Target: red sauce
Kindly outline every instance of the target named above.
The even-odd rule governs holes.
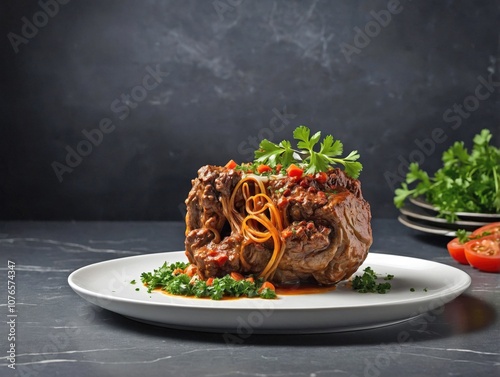
[[[178,295],[172,294],[160,288],[156,288],[152,290],[154,291],[152,292],[158,292],[166,295],[172,297],[182,297],[194,299],[207,300],[211,300],[211,298],[209,297],[202,297],[190,296]],[[244,296],[240,297],[223,296],[219,301],[222,300],[238,300],[236,299],[244,298]]]
[[[302,284],[300,285],[284,286],[280,287],[276,287],[276,292],[278,296],[283,295],[293,295],[312,294],[323,293],[337,289],[335,285],[329,286],[322,286],[311,284]]]

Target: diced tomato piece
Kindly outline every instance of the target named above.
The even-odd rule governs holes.
[[[316,173],[315,177],[316,181],[323,184],[326,183],[327,179],[328,179],[328,175],[324,172],[318,172],[320,173]]]
[[[271,167],[267,165],[262,164],[257,167],[257,172],[260,174],[267,172],[273,171]]]
[[[254,278],[251,276],[245,279],[245,280],[251,283],[254,283]]]
[[[197,267],[195,265],[191,264],[185,269],[184,273],[190,277],[193,277],[197,272]]]
[[[208,278],[206,281],[206,285],[208,286],[212,286],[213,284],[214,278],[212,277]]]
[[[233,160],[231,160],[224,166],[229,169],[234,169],[237,165],[237,163]]]
[[[276,169],[276,173],[277,173],[279,174],[282,168],[282,164],[277,164],[275,168]]]
[[[184,270],[180,268],[176,268],[176,269],[172,271],[173,276],[174,275],[178,275],[184,273]]]
[[[223,266],[228,259],[227,255],[223,254],[219,254],[218,256],[213,259],[215,263],[217,263],[219,267]]]
[[[263,290],[267,288],[273,291],[275,291],[276,290],[274,285],[271,283],[267,281],[265,281],[259,289],[258,292],[259,294],[262,293]]]
[[[235,280],[236,281],[240,281],[245,279],[243,275],[237,272],[231,272],[230,274],[231,278]]]
[[[294,164],[291,164],[286,170],[288,176],[291,177],[301,177],[303,174],[303,169]]]

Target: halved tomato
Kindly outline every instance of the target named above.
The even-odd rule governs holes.
[[[464,248],[465,257],[470,265],[482,271],[489,272],[500,272],[500,233],[497,233],[477,239],[465,243]]]
[[[465,256],[464,246],[465,245],[461,243],[458,238],[455,238],[448,242],[447,247],[449,253],[452,258],[458,262],[465,265],[470,265]]]
[[[484,233],[496,234],[500,233],[500,222],[495,222],[483,226],[477,229],[472,232],[472,236],[480,236]]]

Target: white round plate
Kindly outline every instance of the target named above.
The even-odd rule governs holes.
[[[168,252],[115,259],[83,267],[70,274],[67,281],[75,292],[89,302],[138,321],[172,328],[238,334],[242,337],[257,333],[279,334],[335,332],[379,327],[407,320],[441,306],[454,299],[468,288],[471,281],[469,275],[459,269],[435,262],[414,258],[374,253],[370,253],[358,272],[362,274],[364,268],[369,266],[381,277],[391,274],[395,277],[390,281],[392,288],[387,294],[357,293],[345,283],[340,283],[335,290],[314,294],[282,295],[273,300],[243,298],[217,301],[167,295],[156,291],[149,293],[141,283],[140,276],[142,272],[149,272],[160,267],[164,262],[187,261],[184,252]],[[131,284],[132,279],[138,283]]]

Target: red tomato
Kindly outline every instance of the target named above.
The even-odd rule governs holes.
[[[237,163],[233,160],[231,160],[224,166],[229,169],[234,169],[237,165]]]
[[[479,228],[472,232],[472,236],[481,236],[483,233],[488,232],[486,233],[496,234],[500,233],[500,222],[495,222],[483,226]]]
[[[266,289],[266,288],[271,290],[274,291],[276,290],[274,285],[268,281],[265,281],[259,289],[258,292],[259,294],[262,293],[263,290]]]
[[[458,239],[459,238],[455,238],[448,242],[447,247],[449,253],[452,258],[458,262],[465,265],[468,265],[469,263],[465,257],[464,244],[460,243]]]
[[[500,272],[500,233],[497,233],[467,242],[464,246],[465,256],[470,265],[482,271],[489,272]]]
[[[328,177],[328,175],[324,172],[318,172],[320,173],[316,173],[315,178],[319,183],[325,183],[327,181]]]
[[[191,264],[189,264],[189,265],[184,271],[184,273],[190,277],[193,277],[197,272],[197,267],[195,265]]]
[[[225,264],[228,259],[228,256],[224,254],[219,254],[213,258],[214,262],[218,264],[217,265],[221,267]]]
[[[260,174],[267,172],[273,171],[271,167],[267,165],[262,164],[257,167],[257,172]]]
[[[236,281],[240,281],[245,279],[244,276],[237,272],[231,272],[230,274],[231,278],[235,280]]]
[[[291,164],[286,170],[288,176],[291,177],[301,177],[303,173],[303,169],[302,169],[294,164]]]

